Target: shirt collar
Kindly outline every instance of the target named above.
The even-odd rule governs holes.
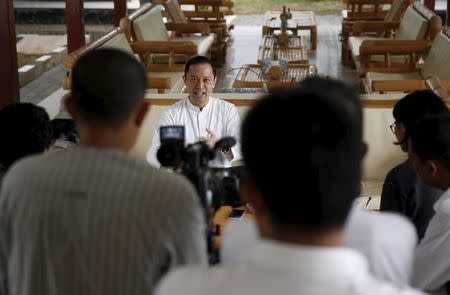
[[[433,207],[433,208],[435,212],[440,211],[439,209],[443,206],[443,203],[450,199],[450,188],[443,193],[443,194],[435,203]]]
[[[189,97],[188,96],[186,99],[186,104],[188,109],[196,112],[200,112],[200,108],[194,105],[190,102]],[[210,109],[214,99],[212,96],[209,96],[208,102],[203,108],[202,112],[207,111]]]
[[[258,239],[251,250],[248,253],[246,260],[260,264],[268,265],[272,268],[287,269],[298,271],[305,270],[309,272],[318,272],[323,274],[328,273],[332,276],[337,276],[337,270],[341,274],[348,274],[352,276],[367,276],[369,272],[368,264],[366,258],[361,254],[355,250],[343,247],[318,247],[297,245],[280,242],[272,240],[262,239]]]

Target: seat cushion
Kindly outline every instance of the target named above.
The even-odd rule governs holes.
[[[350,36],[348,40],[349,49],[351,50],[353,58],[354,58],[355,62],[359,60],[360,52],[360,47],[363,41],[368,40],[387,40],[387,38],[376,37],[362,36]]]
[[[162,5],[156,5],[133,21],[133,29],[136,36],[137,40],[142,41],[169,41],[169,36],[161,15]]]
[[[417,12],[413,7],[414,6],[409,6],[405,13],[405,14],[400,24],[400,26],[395,35],[394,39],[401,40],[423,40],[428,27],[429,21]]]
[[[197,45],[198,49],[197,53],[199,54],[197,55],[203,55],[207,56],[212,45],[214,41],[214,35],[210,34],[209,36],[191,36],[175,37],[170,39],[170,40],[177,41],[190,41]]]
[[[433,75],[437,76],[440,80],[450,80],[450,65],[448,64],[449,60],[450,48],[450,40],[447,36],[440,32],[435,39],[422,67],[421,72],[423,77],[427,78]]]
[[[100,46],[98,47],[101,48],[111,48],[120,49],[132,55],[138,60],[140,60],[138,56],[135,54],[130,46],[126,37],[124,33],[119,33],[113,37],[109,40]]]
[[[423,79],[422,75],[418,72],[395,73],[388,73],[372,72],[368,72],[365,77],[366,77],[366,82],[370,92],[373,92],[373,82],[376,81],[395,81],[400,80],[398,81],[405,80],[423,80]]]

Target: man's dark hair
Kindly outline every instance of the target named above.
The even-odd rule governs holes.
[[[187,61],[184,71],[184,76],[187,77],[189,70],[189,69],[192,65],[201,64],[209,64],[211,67],[213,72],[214,78],[216,75],[216,69],[215,67],[207,57],[203,56],[196,56]]]
[[[142,100],[144,96],[146,88],[146,75],[144,69],[135,57],[127,53],[120,50],[108,48],[109,49],[99,49],[90,51],[82,55],[76,62],[72,71],[72,87],[71,96],[79,120],[94,126],[103,127],[115,127],[126,121]]]
[[[393,112],[393,116],[396,123],[402,123],[405,128],[405,135],[404,140],[395,144],[401,144],[407,142],[411,128],[420,120],[428,116],[437,114],[448,113],[448,109],[442,99],[433,92],[429,90],[418,90],[420,91],[415,91],[407,95],[398,101],[394,107]]]
[[[77,144],[79,142],[78,131],[76,127],[75,122],[71,119],[55,118],[57,119],[53,119],[50,121],[52,128],[53,136],[54,140],[63,139]]]
[[[362,144],[362,114],[358,96],[354,91],[339,81],[315,78],[309,82],[321,88],[293,89],[279,90],[259,100],[247,115],[242,126],[242,147],[243,155],[249,177],[261,192],[266,207],[274,222],[284,228],[299,229],[318,233],[343,226],[354,199],[359,193],[361,174]],[[333,90],[323,94],[322,90],[328,88]]]
[[[0,163],[4,169],[8,169],[14,162],[25,156],[44,152],[52,144],[53,139],[49,116],[44,108],[30,103],[21,103],[7,106],[0,111],[0,133],[2,140],[0,147]]]
[[[430,116],[421,120],[411,129],[410,135],[411,145],[412,143],[411,149],[422,161],[429,160],[437,160],[445,166],[450,172],[450,114],[445,114]]]

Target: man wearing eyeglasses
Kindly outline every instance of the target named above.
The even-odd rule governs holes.
[[[185,144],[189,144],[200,141],[204,141],[208,146],[212,148],[218,140],[226,136],[234,137],[237,141],[240,137],[240,119],[236,107],[232,104],[218,98],[211,96],[217,80],[216,71],[209,59],[203,56],[196,56],[188,61],[185,66],[184,79],[185,85],[187,89],[188,96],[173,105],[163,113],[156,127],[151,146],[147,153],[147,161],[154,166],[158,167],[161,165],[155,156],[160,146],[160,141],[159,126],[166,126],[181,125],[185,126]],[[232,148],[221,150],[215,160],[210,163],[213,167],[230,167],[232,161],[241,159],[240,146],[238,141]]]
[[[386,176],[381,196],[380,211],[386,211],[397,212],[402,214],[409,218],[415,225],[419,240],[423,239],[429,221],[434,214],[433,205],[442,193],[440,190],[427,186],[422,182],[413,168],[410,159],[392,168]],[[395,122],[389,126],[397,141],[393,144],[399,145],[403,152],[408,152],[408,139],[412,129],[415,124],[422,119],[428,116],[437,114],[448,113],[447,107],[440,97],[428,90],[423,90],[410,93],[397,102],[393,110],[393,115]]]

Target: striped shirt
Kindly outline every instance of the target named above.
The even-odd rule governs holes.
[[[10,294],[56,295],[151,294],[155,283],[173,266],[185,264],[206,263],[206,251],[204,235],[204,224],[198,198],[192,185],[182,177],[154,169],[144,162],[140,162],[117,150],[109,150],[84,147],[75,147],[65,151],[27,158],[11,168],[4,179],[0,197],[0,237],[1,253],[0,274],[5,281]]]

